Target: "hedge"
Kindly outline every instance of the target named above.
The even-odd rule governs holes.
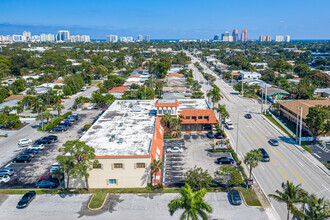
[[[46,131],[50,131],[55,127],[57,127],[61,122],[61,121],[71,115],[73,113],[70,111],[61,116],[54,118],[51,120],[49,122],[45,129]]]

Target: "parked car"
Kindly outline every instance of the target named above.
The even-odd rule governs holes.
[[[252,117],[252,115],[250,114],[245,114],[245,116],[244,117],[248,119],[251,119]]]
[[[62,126],[66,126],[67,127],[72,126],[72,123],[70,122],[60,121],[62,122],[58,125]]]
[[[232,204],[235,205],[240,205],[242,204],[242,200],[240,194],[237,190],[234,189],[229,192],[229,193],[231,200]]]
[[[90,105],[85,109],[92,110],[94,108],[94,104],[92,104]]]
[[[224,139],[224,134],[220,132],[217,132],[214,136],[215,139]]]
[[[0,175],[7,175],[12,176],[14,174],[14,170],[11,168],[4,168],[0,170]]]
[[[46,180],[39,181],[36,183],[36,187],[39,188],[57,188],[59,184],[57,180],[53,179],[48,179]]]
[[[64,122],[67,122],[74,123],[76,120],[73,118],[68,117],[64,119]]]
[[[34,191],[29,191],[28,193],[24,194],[20,201],[18,203],[16,207],[18,209],[26,208],[29,204],[36,196],[36,192]]]
[[[54,126],[53,131],[62,131],[62,132],[67,130],[68,128],[65,126],[58,126],[56,127],[55,128]]]
[[[278,140],[276,139],[271,139],[270,138],[269,143],[274,146],[278,146],[279,144]]]
[[[203,130],[212,130],[212,125],[208,124],[204,125],[203,126]]]
[[[30,139],[20,139],[18,143],[18,146],[27,146],[31,144],[32,144],[32,140]]]
[[[183,151],[181,148],[177,147],[172,147],[174,148],[170,148],[165,151],[168,153],[182,153]]]
[[[226,157],[222,157],[217,159],[217,163],[220,165],[227,164],[231,165],[235,163],[234,159]]]
[[[50,179],[54,179],[52,178],[52,174],[49,172],[47,173],[43,176],[40,177],[39,181]]]
[[[31,157],[33,157],[40,151],[36,149],[28,149],[24,151],[24,154],[31,155]]]
[[[39,139],[35,141],[35,144],[39,145],[42,144],[49,144],[52,142],[50,140],[43,138],[41,139]]]
[[[214,133],[212,131],[207,133],[207,137],[212,139],[215,138]]]
[[[58,137],[54,135],[50,135],[44,138],[49,139],[51,139],[49,140],[55,141],[59,138]]]
[[[28,155],[22,154],[20,156],[15,158],[14,160],[13,158],[13,163],[25,163],[30,162],[32,157],[30,156],[32,155]]]
[[[6,183],[10,180],[10,176],[8,175],[1,175],[0,173],[0,183]]]
[[[268,154],[265,149],[261,148],[258,149],[261,151],[262,155],[262,162],[269,162],[270,160],[270,158]]]
[[[44,149],[44,145],[42,144],[32,144],[34,145],[30,145],[28,148],[28,149],[32,149],[43,150]]]
[[[50,173],[51,173],[60,168],[59,163],[57,162],[55,163],[54,163],[50,169]]]
[[[77,121],[79,119],[79,115],[77,114],[73,114],[69,116],[71,118],[75,118]]]

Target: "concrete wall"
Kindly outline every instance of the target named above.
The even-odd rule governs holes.
[[[95,168],[90,172],[89,183],[90,188],[139,188],[146,187],[150,180],[150,165],[151,159],[149,158],[103,158],[98,160],[101,165],[101,168]],[[114,163],[122,163],[124,168],[114,168]],[[137,168],[136,163],[145,163],[145,168]],[[115,179],[117,184],[110,184],[108,179]]]

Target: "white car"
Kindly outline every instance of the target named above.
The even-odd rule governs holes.
[[[86,108],[86,109],[90,110],[94,108],[94,106],[96,105],[92,104],[90,105]]]
[[[31,144],[32,144],[32,140],[30,139],[20,139],[18,143],[18,146],[27,146]]]
[[[0,177],[0,183],[7,183],[10,179],[11,178],[7,175],[3,175],[1,176]]]
[[[57,162],[55,163],[54,163],[50,169],[50,173],[51,173],[60,168],[59,163]]]
[[[172,147],[174,148],[170,148],[165,151],[168,153],[182,153],[183,151],[181,148],[177,147]]]
[[[42,150],[44,149],[44,145],[42,144],[33,144],[35,145],[31,145],[27,148],[29,149],[33,149]]]
[[[230,130],[234,129],[234,127],[232,123],[233,122],[227,122],[226,125],[227,129]]]

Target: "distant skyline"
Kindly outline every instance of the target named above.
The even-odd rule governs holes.
[[[10,1],[0,1],[0,35],[22,34],[23,31],[30,31],[34,36],[43,33],[55,33],[59,30],[69,30],[72,35],[81,34],[90,35],[92,39],[105,39],[106,35],[131,36],[135,38],[139,35],[150,35],[152,39],[212,39],[215,34],[221,34],[226,31],[231,32],[237,28],[240,35],[243,29],[248,29],[249,39],[258,39],[260,35],[290,35],[292,39],[330,39],[330,15],[328,11],[330,7],[330,0],[314,0],[313,2],[305,0],[279,0],[275,1],[245,0],[220,1],[212,0],[184,0],[176,1],[172,0],[162,1],[149,0],[139,1],[128,0],[124,1],[101,0],[97,1],[77,0],[66,0],[48,1],[34,0],[33,2],[25,0],[14,0]]]

